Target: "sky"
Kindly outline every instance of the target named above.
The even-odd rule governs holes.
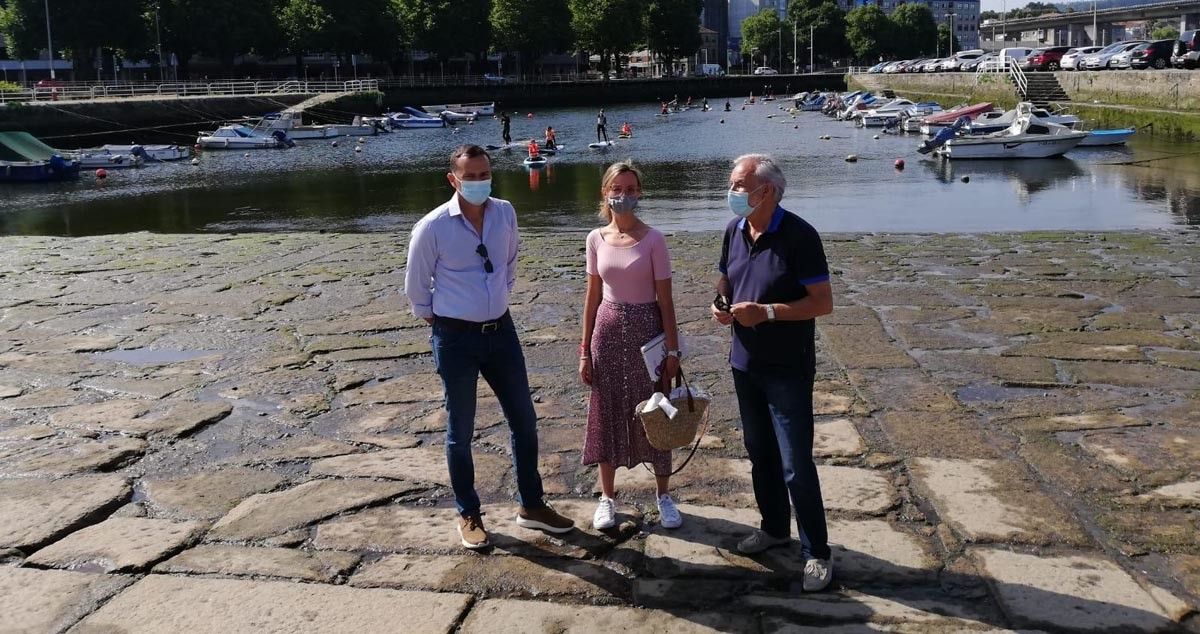
[[[1008,9],[1022,7],[1029,3],[1032,0],[1009,0],[1005,2],[1002,0],[981,0],[981,11],[986,11],[991,10],[999,12],[1001,11],[1003,6],[1007,6]]]

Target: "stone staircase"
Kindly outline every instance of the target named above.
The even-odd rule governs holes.
[[[1065,102],[1071,100],[1053,73],[1026,73],[1024,76],[1027,82],[1024,92],[1017,84],[1017,90],[1024,101],[1028,101],[1039,107],[1045,107],[1054,102]]]

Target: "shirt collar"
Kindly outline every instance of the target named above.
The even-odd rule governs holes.
[[[785,213],[787,213],[785,209],[778,205],[777,205],[767,229],[764,233],[773,233],[777,231],[783,219]],[[743,217],[739,222],[738,227],[738,231],[744,231],[747,219]]]
[[[448,214],[453,217],[453,216],[462,216],[462,210],[460,205],[459,196],[456,190],[448,202]],[[488,200],[484,205],[485,212],[490,203],[491,197]]]

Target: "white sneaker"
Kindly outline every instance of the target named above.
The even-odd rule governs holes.
[[[669,494],[664,494],[658,497],[658,506],[660,518],[660,523],[663,528],[672,529],[680,527],[682,523],[682,517],[673,500]]]
[[[791,540],[790,536],[783,538],[776,538],[757,528],[753,533],[738,543],[737,547],[739,552],[743,554],[756,554],[764,551],[770,548],[789,544]]]
[[[615,500],[607,497],[601,496],[593,517],[593,527],[599,530],[608,529],[616,526],[615,513]]]
[[[807,559],[803,574],[803,589],[807,592],[816,592],[821,591],[827,588],[832,580],[833,570],[832,559]]]

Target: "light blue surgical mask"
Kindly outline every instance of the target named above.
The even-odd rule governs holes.
[[[749,202],[750,195],[762,188],[761,184],[759,187],[747,192],[738,192],[731,189],[727,192],[727,199],[728,205],[732,213],[739,217],[745,218],[753,213],[753,208]]]
[[[491,179],[476,181],[466,181],[458,179],[460,185],[459,192],[466,201],[473,205],[481,205],[485,203],[490,196],[492,183]]]
[[[621,195],[623,196],[611,197],[607,197],[607,203],[609,207],[614,213],[621,214],[632,213],[638,205],[639,199],[635,196]]]

